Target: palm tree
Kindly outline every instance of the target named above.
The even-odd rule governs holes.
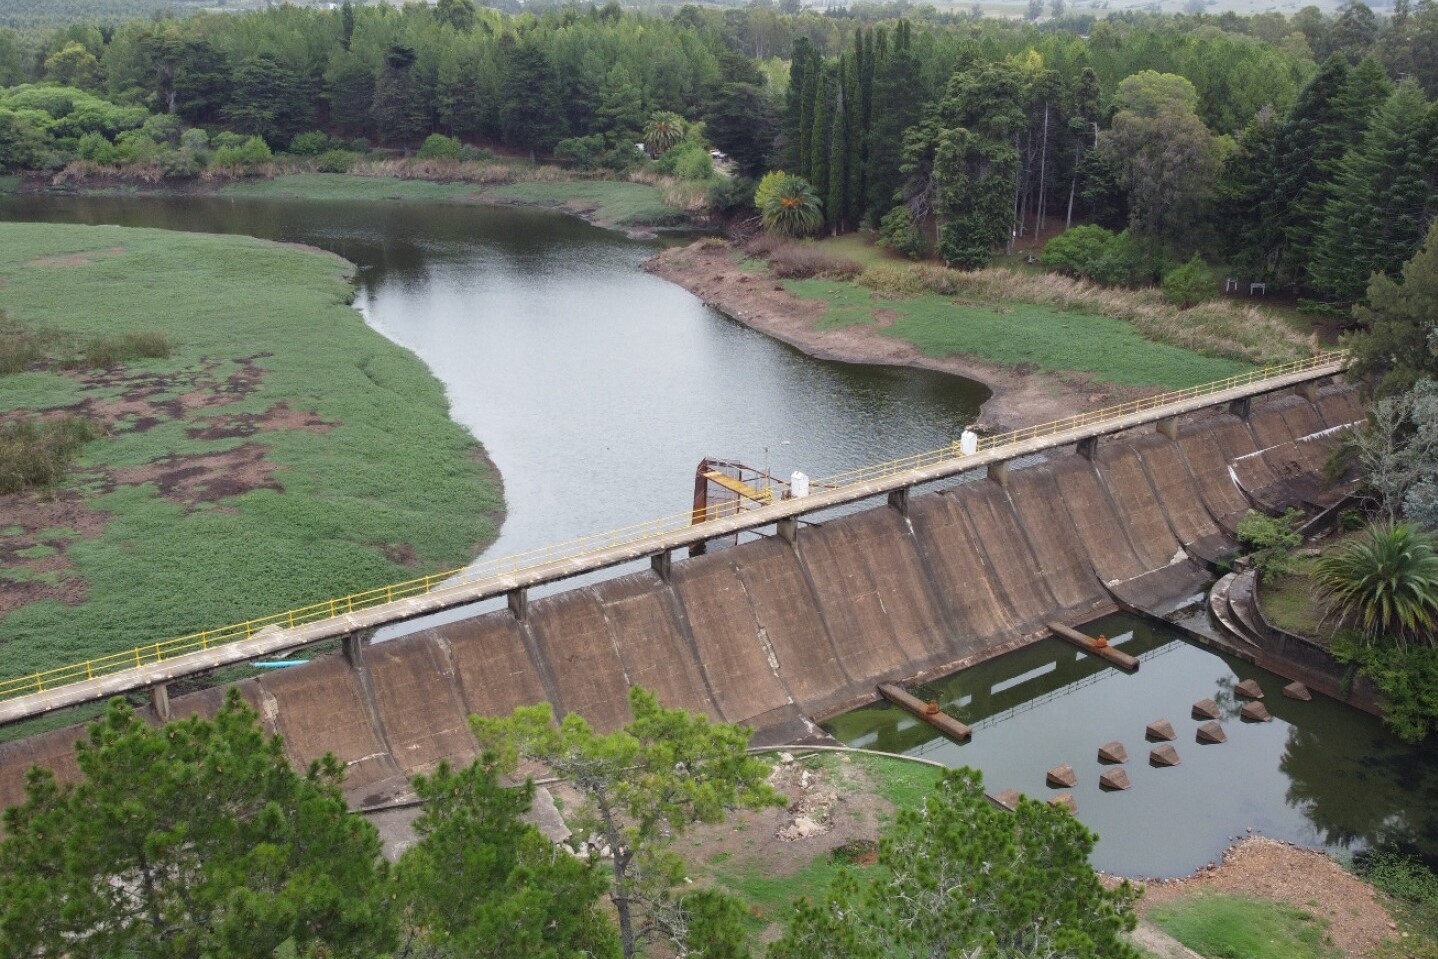
[[[1340,621],[1356,625],[1370,642],[1387,636],[1402,649],[1412,640],[1434,643],[1434,632],[1438,625],[1438,557],[1431,539],[1407,524],[1382,524],[1371,525],[1365,538],[1337,546],[1319,561],[1314,575],[1322,597]]]
[[[685,121],[678,115],[672,112],[660,111],[652,114],[644,131],[645,145],[651,156],[658,157],[681,141],[685,134]]]
[[[762,190],[760,213],[765,226],[774,232],[792,236],[806,235],[815,232],[824,223],[821,204],[811,185],[801,177],[786,174],[783,179]]]

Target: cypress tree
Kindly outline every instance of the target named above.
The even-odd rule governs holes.
[[[829,133],[832,121],[829,106],[828,69],[816,70],[812,114],[812,138],[808,179],[816,195],[827,200],[829,196],[830,177],[829,154]],[[829,222],[830,210],[826,210],[825,221]]]
[[[869,219],[876,223],[898,203],[897,195],[904,178],[902,170],[904,132],[921,120],[922,102],[918,64],[910,49],[910,28],[907,21],[900,20],[894,30],[893,41],[885,55],[875,63],[867,147],[868,156],[865,205]]]
[[[850,177],[848,141],[848,118],[851,112],[851,101],[848,97],[848,79],[852,70],[852,58],[841,55],[837,69],[836,78],[835,105],[832,118],[832,133],[830,140],[829,180],[827,198],[828,223],[835,234],[847,228],[847,191]]]
[[[780,165],[785,169],[802,171],[801,167],[805,161],[803,148],[808,76],[813,47],[808,38],[801,36],[794,41],[791,58],[783,128],[784,148],[780,157]]]
[[[803,67],[803,94],[800,104],[796,161],[795,168],[800,176],[812,182],[812,161],[814,118],[814,92],[818,82],[816,65],[814,59],[810,59]]]

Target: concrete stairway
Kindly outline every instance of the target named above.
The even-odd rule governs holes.
[[[1255,650],[1261,649],[1262,626],[1254,602],[1255,573],[1250,569],[1242,572],[1227,574],[1216,583],[1209,594],[1209,609],[1212,617],[1227,635],[1244,645]]]

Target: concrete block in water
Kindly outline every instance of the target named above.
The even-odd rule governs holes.
[[[1021,794],[1016,789],[1008,788],[990,797],[1000,805],[1010,810],[1014,810],[1017,806]]]
[[[1154,748],[1150,754],[1150,764],[1157,767],[1168,767],[1180,765],[1180,758],[1174,746],[1168,742]]]
[[[1073,788],[1077,782],[1077,776],[1072,766],[1068,764],[1063,764],[1048,771],[1046,778],[1048,785],[1054,787]]]
[[[1303,683],[1295,681],[1285,686],[1282,691],[1283,695],[1288,698],[1300,701],[1311,701],[1312,695],[1308,688]]]
[[[1196,733],[1196,739],[1199,743],[1210,744],[1219,744],[1227,742],[1227,735],[1218,722],[1208,721],[1199,726]]]
[[[1171,741],[1176,739],[1176,733],[1171,723],[1165,719],[1159,719],[1149,724],[1146,728],[1146,738],[1152,741]]]
[[[1130,789],[1132,784],[1126,771],[1121,768],[1109,768],[1102,773],[1099,780],[1101,789],[1113,791]]]
[[[1192,718],[1203,720],[1216,720],[1221,714],[1221,710],[1214,700],[1210,698],[1204,698],[1194,703],[1192,709]]]
[[[1064,792],[1051,797],[1049,801],[1050,805],[1067,809],[1071,813],[1076,813],[1077,809],[1077,804],[1075,799],[1071,793]]]
[[[1235,686],[1235,692],[1239,697],[1252,700],[1260,700],[1264,698],[1264,692],[1255,679],[1246,679]]]
[[[1099,761],[1105,763],[1127,763],[1128,755],[1122,743],[1118,741],[1112,741],[1099,747],[1098,756]]]
[[[1240,711],[1240,716],[1243,720],[1253,722],[1266,722],[1271,721],[1272,717],[1265,706],[1261,702],[1251,701],[1244,704]]]

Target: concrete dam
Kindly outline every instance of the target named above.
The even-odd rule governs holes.
[[[300,765],[331,751],[347,765],[346,789],[354,806],[369,807],[409,796],[408,778],[446,759],[462,765],[476,756],[465,718],[549,700],[560,714],[576,711],[602,730],[627,720],[626,690],[636,683],[656,690],[662,702],[753,727],[758,742],[781,743],[814,734],[813,722],[874,698],[875,684],[953,671],[1045,636],[1047,620],[1080,623],[1121,605],[1160,613],[1198,592],[1210,580],[1210,563],[1232,550],[1235,525],[1248,508],[1278,511],[1290,505],[1329,506],[1339,498],[1322,481],[1334,433],[1364,418],[1354,390],[1331,384],[1255,401],[1243,416],[1215,411],[1197,415],[1166,431],[1121,433],[1072,453],[1049,453],[1047,461],[802,526],[793,537],[772,536],[674,563],[666,570],[636,572],[531,601],[519,613],[502,609],[365,647],[360,657],[330,656],[236,684]],[[76,726],[0,745],[0,808],[22,801],[25,769],[38,762],[72,778]],[[173,698],[172,715],[212,714],[223,698],[223,688]]]

